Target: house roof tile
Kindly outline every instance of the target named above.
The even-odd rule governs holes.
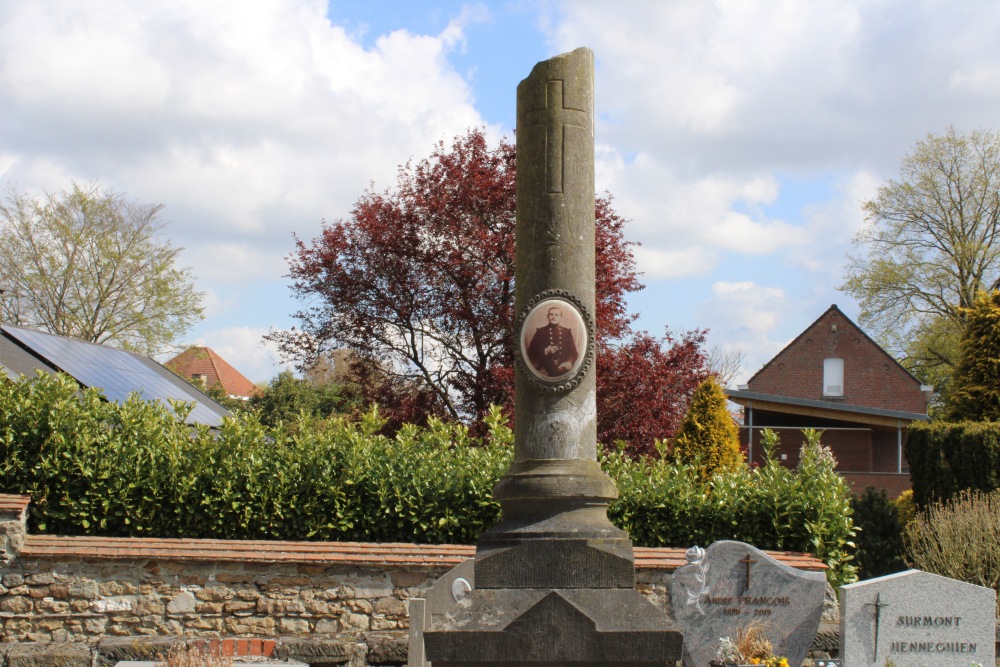
[[[174,372],[186,378],[192,378],[198,375],[205,375],[207,388],[220,385],[227,395],[234,396],[249,397],[254,395],[258,390],[254,384],[209,347],[191,347],[167,362],[165,366]]]

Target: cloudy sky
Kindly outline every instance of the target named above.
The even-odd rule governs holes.
[[[1000,7],[994,0],[675,0],[459,1],[320,0],[3,0],[0,4],[0,186],[38,193],[90,182],[166,208],[167,231],[206,294],[206,318],[188,337],[217,351],[254,381],[268,381],[283,364],[260,340],[270,328],[288,328],[299,304],[290,297],[285,258],[293,248],[292,232],[310,240],[323,220],[341,219],[371,182],[379,190],[394,184],[396,166],[477,125],[495,137],[512,134],[516,85],[538,60],[584,45],[596,52],[597,189],[610,191],[634,241],[646,288],[629,301],[647,330],[709,328],[709,345],[746,353],[743,381],[833,303],[856,318],[857,304],[838,290],[852,236],[863,220],[859,204],[897,172],[900,160],[918,139],[947,130],[1000,129]]]

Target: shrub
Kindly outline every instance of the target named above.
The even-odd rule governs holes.
[[[788,469],[774,457],[779,438],[772,430],[764,432],[765,462],[758,468],[741,467],[731,472],[719,473],[705,481],[693,465],[669,460],[644,460],[636,463],[620,451],[604,455],[603,466],[618,486],[620,496],[610,507],[609,516],[614,523],[628,532],[636,544],[642,546],[676,546],[707,545],[717,540],[727,539],[744,541],[760,548],[809,552],[819,557],[829,566],[828,577],[834,586],[853,581],[855,569],[849,551],[853,534],[849,487],[834,470],[836,463],[830,451],[820,444],[818,431],[806,431],[798,468]]]
[[[946,413],[948,419],[955,421],[1000,421],[1000,291],[977,293],[972,307],[961,309],[964,321],[960,344],[961,354],[953,375]]]
[[[914,519],[917,511],[913,496],[913,490],[906,490],[899,495],[893,502],[897,509],[899,524],[901,528],[901,534],[903,529]]]
[[[857,534],[855,541],[856,548],[854,553],[859,576],[863,578],[872,578],[906,570],[903,556],[902,528],[899,511],[896,504],[889,500],[885,491],[877,491],[869,486],[861,496],[853,498],[851,502]]]
[[[396,541],[427,543],[472,543],[500,517],[491,490],[513,458],[513,436],[498,408],[487,415],[484,437],[472,437],[464,426],[431,419],[426,427],[404,426],[392,439],[380,434],[382,421],[375,410],[354,421],[300,415],[295,423],[266,428],[252,414],[241,420],[227,418],[217,432],[184,425],[185,404],[169,407],[132,398],[120,405],[104,401],[96,390],[82,390],[69,378],[44,376],[36,380],[0,384],[0,491],[31,494],[33,530],[50,533],[119,536]],[[629,532],[637,545],[686,547],[722,539],[740,539],[764,548],[812,552],[829,565],[833,584],[851,580],[853,570],[847,549],[852,532],[848,488],[833,471],[834,460],[811,432],[796,470],[784,468],[769,454],[765,465],[753,471],[744,467],[703,480],[691,465],[651,458],[634,459],[619,451],[603,456],[603,467],[618,485],[620,496],[608,510],[612,521]]]
[[[694,392],[688,411],[672,443],[674,456],[681,462],[694,464],[702,478],[707,480],[717,472],[733,472],[744,464],[739,442],[738,428],[728,410],[726,397],[715,378],[710,376]]]
[[[964,491],[946,501],[932,503],[905,527],[904,538],[907,560],[915,567],[930,572],[1000,591],[1000,491],[985,493],[974,491]]]
[[[946,500],[965,488],[988,492],[1000,487],[1000,422],[931,422],[911,424],[908,429],[905,451],[913,487],[913,498],[918,508],[924,508],[934,500]]]

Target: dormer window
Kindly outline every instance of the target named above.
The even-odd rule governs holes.
[[[823,386],[823,397],[844,397],[844,360],[840,358],[828,358],[824,359]]]

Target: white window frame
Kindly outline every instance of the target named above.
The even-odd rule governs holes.
[[[844,396],[844,360],[841,358],[826,358],[823,362],[823,396],[835,398]]]

